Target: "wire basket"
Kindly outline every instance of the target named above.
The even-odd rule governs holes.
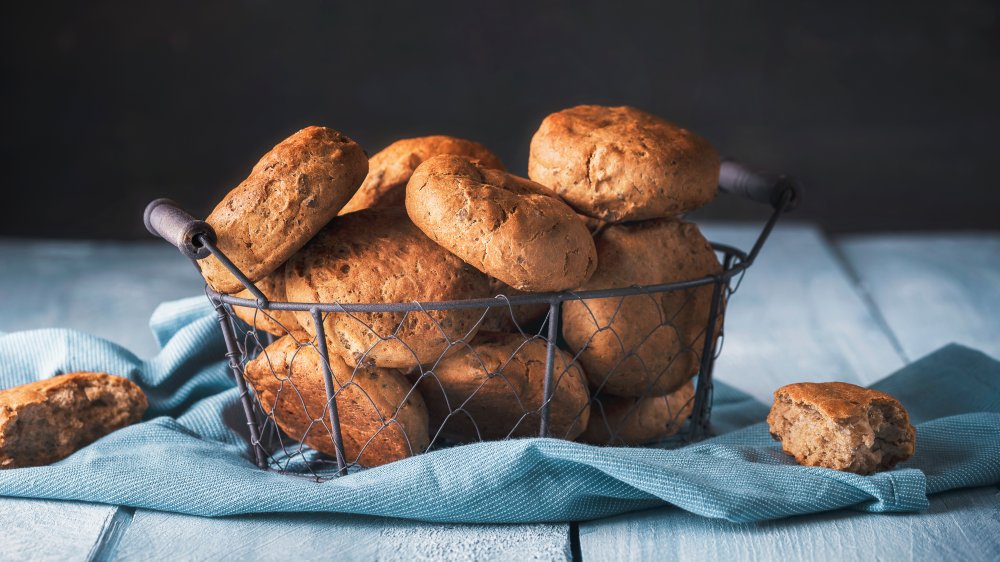
[[[220,294],[206,285],[206,295],[215,308],[248,427],[249,443],[257,466],[321,480],[454,444],[532,436],[578,439],[601,445],[681,445],[709,434],[713,365],[722,347],[724,311],[746,270],[753,263],[780,215],[798,205],[799,186],[789,178],[755,172],[729,160],[720,168],[720,190],[769,205],[773,210],[749,252],[723,244],[712,244],[722,268],[717,273],[666,284],[538,294],[516,294],[455,301],[378,303],[308,303],[271,300],[218,249],[213,229],[162,198],[146,208],[145,220],[148,230],[173,244],[194,261],[214,255],[246,288],[237,295]],[[616,398],[602,391],[609,379],[627,374],[649,385],[630,398]],[[345,357],[336,347],[342,330],[351,330],[369,343],[365,353]],[[373,366],[372,358],[385,352],[413,360],[394,369]],[[663,376],[691,380],[667,394],[653,390]],[[599,369],[586,353],[599,344],[612,351]],[[568,309],[575,326],[572,336],[559,330]],[[593,322],[581,337],[580,318]]]

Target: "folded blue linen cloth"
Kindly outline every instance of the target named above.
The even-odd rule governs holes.
[[[1000,362],[976,351],[952,344],[910,365],[874,386],[898,397],[908,409],[917,428],[917,455],[891,471],[865,476],[796,465],[769,436],[764,420],[768,407],[725,385],[716,384],[713,424],[723,435],[678,449],[602,448],[552,439],[520,439],[447,448],[322,483],[257,469],[241,431],[245,425],[234,384],[224,361],[224,347],[215,315],[203,297],[161,304],[150,323],[163,351],[146,362],[117,345],[83,333],[54,329],[0,335],[0,389],[70,371],[95,370],[129,377],[143,387],[151,402],[145,421],[116,432],[54,465],[0,471],[0,495],[97,502],[208,516],[268,512],[335,512],[397,517],[436,522],[524,523],[586,520],[667,504],[705,516],[738,521],[754,521],[848,507],[871,512],[908,512],[928,507],[927,495],[955,488],[993,484],[1000,481]]]

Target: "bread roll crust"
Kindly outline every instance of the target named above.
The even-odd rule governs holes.
[[[780,441],[785,452],[794,457],[797,463],[810,466],[819,466],[861,474],[865,474],[888,469],[909,458],[915,452],[916,434],[905,409],[897,399],[885,393],[842,382],[823,383],[796,383],[779,388],[775,393],[775,401],[768,416],[771,436]]]
[[[398,371],[368,366],[353,368],[332,353],[330,361],[346,462],[366,467],[378,466],[423,452],[429,444],[427,410],[422,398]],[[245,366],[245,374],[264,410],[274,417],[275,423],[289,436],[332,457],[337,456],[329,428],[326,393],[320,354],[307,333],[300,331],[278,339]]]
[[[546,117],[531,140],[528,173],[531,179],[553,189],[580,213],[610,222],[634,221],[675,216],[707,204],[716,196],[720,159],[714,148],[704,138],[653,115],[628,106],[616,107],[581,105],[554,113]]]
[[[580,436],[580,440],[597,445],[628,446],[640,445],[671,436],[678,432],[692,412],[694,400],[694,383],[690,381],[668,395],[642,398],[628,398],[605,395],[595,398],[587,430]]]
[[[236,316],[252,327],[266,332],[276,336],[283,336],[294,331],[302,329],[292,311],[268,310],[233,305],[232,309]],[[287,302],[284,267],[280,267],[273,272],[254,283],[270,302]],[[253,295],[245,288],[233,296],[253,300]]]
[[[539,411],[543,402],[547,343],[542,339],[507,333],[481,332],[469,347],[444,359],[431,372],[424,375],[419,386],[430,411],[432,431],[440,427],[440,435],[451,440],[463,442],[539,435]],[[587,426],[590,414],[589,396],[585,375],[568,354],[557,348],[553,372],[552,399],[549,406],[549,432],[552,437],[572,439],[582,433]]]
[[[571,289],[585,282],[593,273],[597,265],[594,244],[587,228],[561,199],[546,187],[501,171],[489,169],[459,156],[439,155],[422,163],[410,179],[406,191],[406,209],[413,222],[430,238],[481,271],[519,290],[541,292]]]
[[[697,373],[708,325],[713,286],[709,284],[689,289],[668,291],[634,296],[568,301],[563,304],[562,333],[571,350],[577,353],[594,389],[601,393],[629,397],[657,396],[672,393]],[[581,290],[618,288],[636,285],[651,285],[693,280],[721,272],[721,267],[712,248],[694,224],[674,219],[658,219],[637,223],[607,225],[596,237],[599,267]],[[715,329],[721,328],[721,312]]]
[[[136,384],[125,378],[97,372],[74,372],[0,391],[0,468],[12,468],[47,465],[67,457],[79,449],[114,431],[139,421],[148,407],[147,398]]]
[[[404,208],[365,209],[338,217],[286,264],[286,294],[292,302],[344,303],[372,303],[423,302],[487,297],[490,291],[487,277],[433,242],[409,221]],[[324,327],[332,348],[352,366],[367,360],[380,367],[409,368],[436,361],[452,342],[473,337],[482,311],[477,309],[443,311],[423,311],[404,313],[330,313],[325,316]],[[313,336],[315,329],[309,312],[294,312],[300,325]]]
[[[217,246],[251,281],[258,281],[274,271],[312,238],[350,199],[367,174],[368,162],[363,150],[357,143],[340,133],[329,128],[313,126],[300,130],[277,145],[256,164],[248,178],[227,194],[206,220],[214,229],[218,238]],[[213,255],[197,262],[209,286],[223,293],[235,293],[244,288]]]
[[[471,140],[441,135],[402,139],[394,142],[370,158],[368,175],[357,192],[339,214],[344,214],[371,207],[403,206],[405,198],[405,186],[416,168],[427,159],[440,154],[450,154],[462,156],[479,162],[483,167],[501,170],[505,169],[499,158],[484,146]]]

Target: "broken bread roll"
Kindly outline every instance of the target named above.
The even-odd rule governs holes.
[[[0,391],[0,468],[14,468],[46,465],[63,459],[107,434],[139,421],[148,407],[147,398],[137,385],[125,378],[97,372],[74,372]]]
[[[796,383],[779,388],[775,393],[775,401],[768,417],[771,435],[782,443],[783,450],[802,465],[823,467],[860,474],[866,474],[889,469],[912,456],[915,449],[915,428],[910,424],[908,414],[898,400],[885,393],[842,382],[823,383]]]

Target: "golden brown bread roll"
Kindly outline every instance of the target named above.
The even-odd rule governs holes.
[[[346,462],[366,467],[377,466],[423,452],[429,444],[427,410],[422,398],[398,371],[367,366],[352,368],[332,353],[330,361]],[[245,366],[245,375],[266,414],[273,415],[275,423],[289,436],[332,457],[337,455],[329,428],[327,402],[320,354],[306,332],[297,332],[278,339]]]
[[[431,157],[441,154],[452,154],[466,157],[479,162],[485,167],[500,170],[505,170],[498,157],[481,144],[469,140],[441,135],[434,135],[397,140],[370,158],[368,174],[358,191],[339,213],[344,214],[371,207],[404,206],[405,187],[413,172],[421,163]]]
[[[489,333],[481,332],[469,347],[444,359],[430,372],[424,374],[419,386],[430,411],[432,432],[440,428],[440,435],[449,439],[462,442],[502,439],[508,437],[537,436],[539,431],[539,414],[543,401],[547,343],[539,338],[526,338],[519,334]],[[552,399],[549,408],[549,432],[552,437],[573,439],[586,428],[590,414],[589,395],[585,376],[579,366],[563,351],[557,349],[554,362]]]
[[[233,305],[232,309],[236,316],[252,327],[280,337],[294,331],[302,329],[292,311],[268,310]],[[288,300],[285,291],[285,276],[283,265],[270,274],[254,283],[268,300],[274,302],[284,302]],[[233,296],[253,300],[253,295],[245,288]]]
[[[581,105],[554,113],[545,118],[531,141],[528,171],[529,178],[553,189],[575,209],[584,214],[610,222],[634,221],[675,216],[702,206],[711,201],[717,192],[720,159],[713,147],[698,135],[635,108]]]
[[[441,155],[429,159],[419,166],[410,179],[406,191],[406,209],[411,219],[427,236],[481,271],[519,290],[541,292],[571,289],[587,281],[597,265],[594,244],[587,228],[570,208],[548,188],[501,171],[488,169],[459,156]]]
[[[713,285],[703,285],[695,288],[623,297],[613,297],[583,301],[571,300],[564,303],[562,333],[571,350],[580,353],[579,360],[598,393],[635,397],[663,395],[674,391],[698,372],[708,322]],[[692,280],[721,272],[721,267],[712,248],[694,224],[674,219],[659,219],[635,223],[607,225],[596,237],[599,268],[582,290],[651,285]],[[721,326],[721,316],[716,328]]]
[[[372,208],[337,217],[286,265],[286,294],[292,302],[349,303],[367,303],[422,302],[487,297],[489,292],[487,277],[433,242],[411,223],[402,208]],[[381,367],[409,368],[436,361],[452,343],[473,338],[482,311],[475,309],[397,313],[332,313],[325,316],[324,324],[331,347],[351,365],[367,360]],[[309,312],[295,312],[300,325],[312,334],[314,327]]]
[[[689,381],[677,390],[667,395],[641,398],[629,398],[606,395],[596,397],[592,405],[590,422],[585,432],[580,436],[579,440],[599,445],[624,446],[632,446],[644,444],[671,436],[677,433],[690,415],[693,408],[694,396],[694,383]]]
[[[262,157],[247,179],[227,194],[206,220],[214,229],[218,238],[217,246],[250,280],[256,282],[274,271],[312,238],[351,198],[367,174],[368,166],[367,158],[359,145],[339,132],[323,127],[307,127],[287,138]],[[213,255],[197,262],[207,282],[219,292],[232,293],[244,288]]]
[[[128,379],[103,373],[89,372],[76,372],[62,375],[0,391],[0,468],[13,468],[46,465],[62,459],[106,435],[140,420],[148,405],[147,398],[139,387]]]
[[[885,393],[842,382],[823,383],[796,383],[779,388],[775,393],[775,401],[768,417],[771,435],[781,442],[783,450],[802,465],[819,466],[860,474],[866,474],[889,469],[912,456],[915,450],[916,436],[907,412],[897,399]]]

